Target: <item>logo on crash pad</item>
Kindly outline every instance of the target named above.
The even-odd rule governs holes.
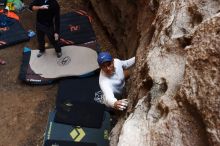
[[[66,57],[62,57],[57,61],[59,62],[57,62],[59,66],[63,66],[67,65],[71,62],[71,58],[68,56],[64,56]]]
[[[69,28],[71,32],[74,32],[80,30],[80,26],[78,25],[69,25]]]
[[[78,127],[74,129],[73,129],[71,133],[70,134],[70,135],[73,139],[75,142],[80,142],[86,134],[85,133],[82,128]]]

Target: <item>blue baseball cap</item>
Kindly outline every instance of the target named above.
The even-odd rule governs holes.
[[[100,52],[98,55],[98,56],[97,60],[99,65],[103,64],[105,62],[112,61],[113,59],[110,53],[108,52]]]

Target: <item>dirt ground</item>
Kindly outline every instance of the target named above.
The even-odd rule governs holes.
[[[49,111],[53,110],[58,87],[58,82],[51,85],[41,86],[34,86],[28,85],[24,83],[18,79],[19,72],[22,59],[22,50],[25,45],[33,49],[37,49],[36,37],[27,42],[23,43],[0,50],[0,58],[6,60],[7,64],[0,66],[0,146],[42,146],[43,138],[45,130]],[[61,13],[71,12],[71,10],[76,9],[82,9],[87,11],[94,18],[92,24],[96,34],[99,43],[101,47],[106,48],[113,50],[113,46],[109,41],[107,35],[106,35],[97,19],[95,19],[94,13],[88,9],[88,3],[85,3],[80,0],[59,0],[61,8]],[[19,14],[21,22],[26,30],[30,29],[35,30],[34,23],[35,25],[35,13],[26,10],[20,14]],[[24,4],[29,5],[29,0],[26,0]]]

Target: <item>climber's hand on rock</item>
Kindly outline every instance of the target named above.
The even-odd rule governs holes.
[[[115,109],[123,111],[124,110],[127,108],[128,103],[127,99],[121,99],[123,100],[119,100],[114,103],[114,107]]]

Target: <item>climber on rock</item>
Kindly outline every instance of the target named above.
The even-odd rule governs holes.
[[[122,99],[125,83],[125,79],[129,76],[129,72],[125,70],[127,69],[134,65],[135,61],[135,57],[133,57],[127,60],[113,59],[110,53],[108,52],[102,52],[98,54],[98,58],[97,60],[99,65],[101,69],[99,79],[99,84],[101,89],[103,93],[103,103],[108,107],[114,108],[114,109],[123,111],[123,110],[127,108],[128,103],[128,99]]]

